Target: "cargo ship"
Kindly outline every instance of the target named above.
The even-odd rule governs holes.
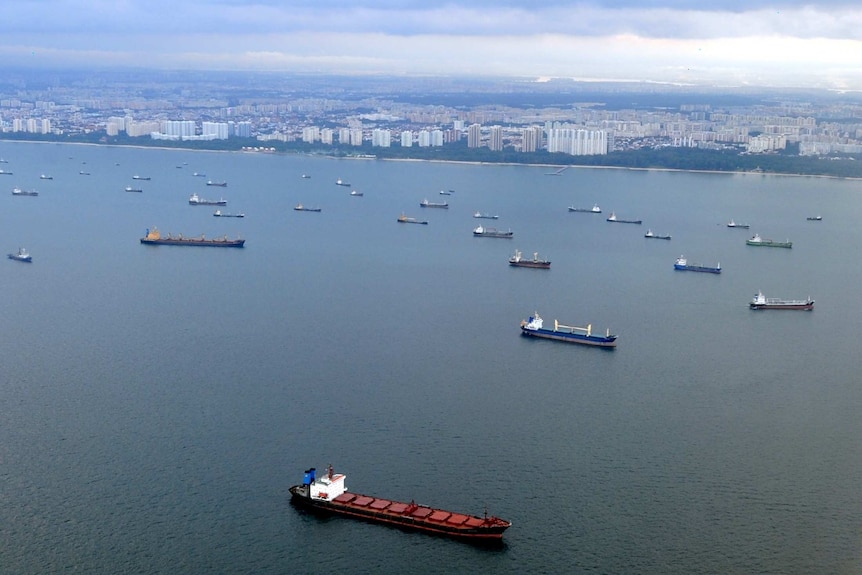
[[[194,192],[189,199],[189,205],[212,205],[223,206],[227,205],[227,201],[223,199],[215,200],[207,200],[200,197]]]
[[[822,221],[822,216],[818,215],[816,216],[810,216],[805,219],[808,221]]]
[[[721,274],[721,267],[719,263],[714,267],[688,263],[687,259],[683,256],[680,256],[676,261],[674,265],[674,269],[680,271],[689,271],[710,273],[717,274]]]
[[[350,193],[350,195],[356,197],[360,197],[364,196],[364,193],[360,191],[356,190],[352,190]]]
[[[551,261],[539,258],[538,252],[535,252],[532,259],[523,258],[521,251],[516,250],[513,256],[508,259],[510,265],[516,267],[521,267],[543,269],[550,269]]]
[[[141,244],[161,245],[196,246],[227,247],[236,247],[240,248],[244,247],[245,239],[229,239],[226,235],[220,238],[210,239],[206,239],[203,235],[193,238],[185,237],[181,234],[175,237],[169,234],[167,237],[162,237],[161,233],[155,227],[151,230],[147,229],[145,237],[140,239]]]
[[[29,253],[25,248],[19,248],[17,253],[13,253],[7,254],[8,258],[13,260],[28,263],[32,263],[32,257]]]
[[[132,188],[131,186],[127,186],[124,190],[126,192],[138,193],[142,193],[144,191],[140,188]]]
[[[751,309],[755,310],[770,309],[795,310],[802,310],[811,311],[815,302],[810,297],[804,300],[786,300],[778,298],[766,298],[759,290],[753,298],[749,305]]]
[[[543,328],[543,320],[537,312],[526,320],[522,320],[520,325],[522,335],[559,341],[609,348],[615,348],[618,335],[612,335],[608,329],[605,335],[593,335],[590,323],[586,328],[561,325],[556,319],[553,330]]]
[[[151,177],[147,176],[145,176],[133,175],[132,178],[134,180],[138,180],[147,181],[151,180]]]
[[[244,218],[244,213],[238,213],[236,214],[221,212],[221,210],[216,210],[213,214],[213,216],[218,217],[225,217]]]
[[[513,237],[513,233],[511,230],[507,231],[502,231],[492,227],[479,226],[473,230],[474,237],[481,237],[500,238],[509,239]]]
[[[403,528],[477,542],[495,542],[501,540],[505,530],[511,526],[511,522],[494,516],[477,516],[452,512],[412,502],[402,502],[349,492],[345,485],[345,474],[336,473],[331,466],[318,478],[315,468],[305,470],[302,484],[291,486],[289,490],[295,504],[315,511],[346,516]]]
[[[430,202],[426,199],[423,200],[419,205],[424,208],[439,208],[448,209],[449,205],[447,202]]]
[[[788,240],[784,242],[767,239],[762,238],[759,234],[755,234],[753,237],[746,241],[746,244],[750,246],[776,247],[781,248],[792,248],[792,242]]]
[[[732,228],[749,229],[751,225],[742,223],[737,223],[732,219],[726,224],[728,228]]]
[[[643,236],[646,238],[656,239],[671,240],[671,235],[666,235],[656,234],[651,231],[651,229],[648,229],[647,233]]]
[[[53,180],[53,176],[44,174],[41,174],[40,177],[41,180]]]
[[[492,219],[494,220],[499,219],[499,215],[495,215],[487,213],[479,212],[478,211],[473,214],[474,219],[475,218],[480,219]]]
[[[406,216],[402,213],[397,219],[398,222],[403,223],[419,224],[426,225],[429,223],[424,220],[419,220],[413,217]]]
[[[616,218],[618,217],[612,211],[608,218],[606,218],[606,221],[614,223],[642,224],[642,220],[636,220]]]
[[[337,179],[335,183],[337,184],[335,185],[349,187],[351,186],[351,184],[341,179]]]
[[[601,208],[596,204],[591,208],[577,208],[573,206],[569,206],[568,209],[569,212],[592,213],[601,213]]]
[[[15,188],[11,191],[13,196],[39,196],[38,192],[34,190],[23,190],[20,188]]]
[[[223,187],[227,187],[227,182],[223,181],[219,181],[219,182],[210,180],[206,182],[206,185],[209,186]]]
[[[302,203],[295,205],[294,210],[296,211],[319,212],[323,210],[319,207],[305,207]]]

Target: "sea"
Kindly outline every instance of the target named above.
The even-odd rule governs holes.
[[[857,574],[862,572],[862,386],[860,376],[862,209],[862,181],[810,177],[571,168],[551,176],[557,167],[341,159],[259,152],[210,152],[66,144],[0,142],[0,178],[0,250],[28,249],[34,261],[0,263],[0,413],[0,570],[5,574],[104,573],[348,573]],[[310,514],[290,504],[288,490],[308,469],[332,464],[352,491],[512,521],[502,545],[491,548],[354,520]],[[619,336],[614,351],[523,337],[518,324],[532,315]],[[148,246],[138,241],[153,228],[173,235],[246,238],[244,249]],[[747,305],[758,289],[768,297],[816,299],[814,311],[751,311]],[[552,260],[551,270],[512,268],[506,260],[517,250]],[[674,271],[674,260],[681,255],[696,263],[722,266],[721,275]],[[245,218],[213,217],[214,207],[188,205],[190,194],[229,202],[219,209]],[[471,231],[480,224],[513,231],[513,239],[475,238]],[[793,243],[792,250],[746,246],[752,234]],[[449,202],[449,209],[419,208],[425,199]],[[397,223],[400,214],[427,220],[428,226]],[[644,225],[605,222],[610,212]],[[12,196],[13,187],[38,191],[38,197]],[[598,203],[603,214],[568,212]],[[673,236],[670,241],[644,238],[646,230]],[[476,211],[500,215],[496,221],[473,219]],[[727,228],[731,218],[751,229]],[[294,211],[299,202],[320,212]]]

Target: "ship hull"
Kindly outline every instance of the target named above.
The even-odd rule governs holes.
[[[718,268],[714,268],[701,266],[679,265],[675,265],[674,269],[678,271],[689,271],[705,273],[720,274],[722,269]]]
[[[606,221],[613,223],[637,224],[639,225],[642,224],[642,220],[636,220],[616,219],[607,219]]]
[[[787,248],[792,248],[792,242],[777,242],[765,240],[765,241],[756,242],[749,240],[745,243],[750,246],[761,247]]]
[[[587,213],[600,214],[602,210],[595,210],[587,208],[575,208],[569,207],[568,210],[570,212],[583,213]]]
[[[191,205],[216,206],[226,206],[228,201],[224,200],[217,201],[201,200],[198,201],[189,201],[190,206]]]
[[[539,262],[529,261],[511,262],[510,260],[509,265],[513,267],[520,267],[538,269],[550,269],[550,262]]]
[[[387,525],[475,542],[501,542],[504,531],[511,525],[509,522],[492,518],[486,519],[441,511],[417,505],[377,499],[367,496],[346,492],[336,499],[356,501],[362,497],[373,502],[379,501],[388,503],[387,508],[395,507],[405,510],[401,513],[358,506],[349,502],[342,503],[335,500],[329,501],[309,498],[305,494],[306,486],[296,485],[289,489],[292,495],[292,503],[318,513],[339,515]],[[450,518],[458,516],[459,525],[450,524],[448,520],[436,521],[431,519],[437,512]],[[424,518],[416,515],[424,513]]]
[[[798,310],[809,311],[813,310],[814,301],[810,302],[792,303],[770,303],[764,304],[750,303],[750,309],[755,310]]]
[[[228,240],[184,239],[179,238],[171,239],[164,238],[160,239],[154,239],[140,238],[141,244],[154,245],[196,246],[203,247],[231,247],[240,248],[244,247],[245,239]]]
[[[561,332],[544,329],[533,330],[522,327],[521,329],[524,336],[565,342],[606,348],[616,348],[616,336],[605,337],[581,334]]]

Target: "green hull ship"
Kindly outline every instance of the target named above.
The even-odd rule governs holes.
[[[746,244],[750,246],[775,247],[784,248],[792,248],[792,242],[788,241],[782,242],[769,239],[765,239],[761,238],[757,233],[752,238],[746,241]]]

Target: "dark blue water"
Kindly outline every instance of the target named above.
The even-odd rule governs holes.
[[[858,296],[862,183],[810,178],[571,169],[554,178],[544,168],[390,162],[0,142],[8,176],[0,176],[0,250],[30,249],[34,264],[2,263],[0,425],[0,569],[5,573],[322,573],[341,572],[650,573],[859,573],[860,568],[862,437]],[[307,516],[288,504],[288,489],[307,467],[333,463],[352,490],[478,514],[485,510],[513,521],[502,549],[492,550],[344,519]],[[547,319],[618,333],[619,349],[608,351],[520,338],[517,323],[535,310]],[[138,240],[153,225],[165,232],[246,237],[243,250],[141,246]],[[816,298],[814,312],[751,312],[746,305],[758,288],[771,297]],[[515,248],[553,260],[551,271],[510,268],[505,261]],[[190,193],[228,200],[227,212],[245,212],[245,219],[212,218],[214,208],[188,206]],[[723,267],[721,276],[672,271],[677,256]],[[481,222],[515,231],[514,240],[472,238],[471,230]],[[795,243],[792,250],[747,247],[744,240],[753,233]],[[603,218],[612,210],[645,225],[607,224]],[[603,207],[603,216],[567,213],[567,205]],[[428,227],[396,223],[401,212],[430,220]],[[448,211],[418,208],[425,198],[451,202]],[[11,197],[15,185],[39,190],[39,197]],[[642,238],[646,229],[674,235],[670,242]],[[497,223],[471,218],[476,210],[500,213]],[[725,228],[730,218],[753,224],[750,231]],[[353,197],[335,179],[347,179],[365,197]],[[321,213],[293,212],[298,202],[323,208]],[[228,188],[205,187],[205,179],[226,180]],[[121,191],[135,183],[143,194]]]

